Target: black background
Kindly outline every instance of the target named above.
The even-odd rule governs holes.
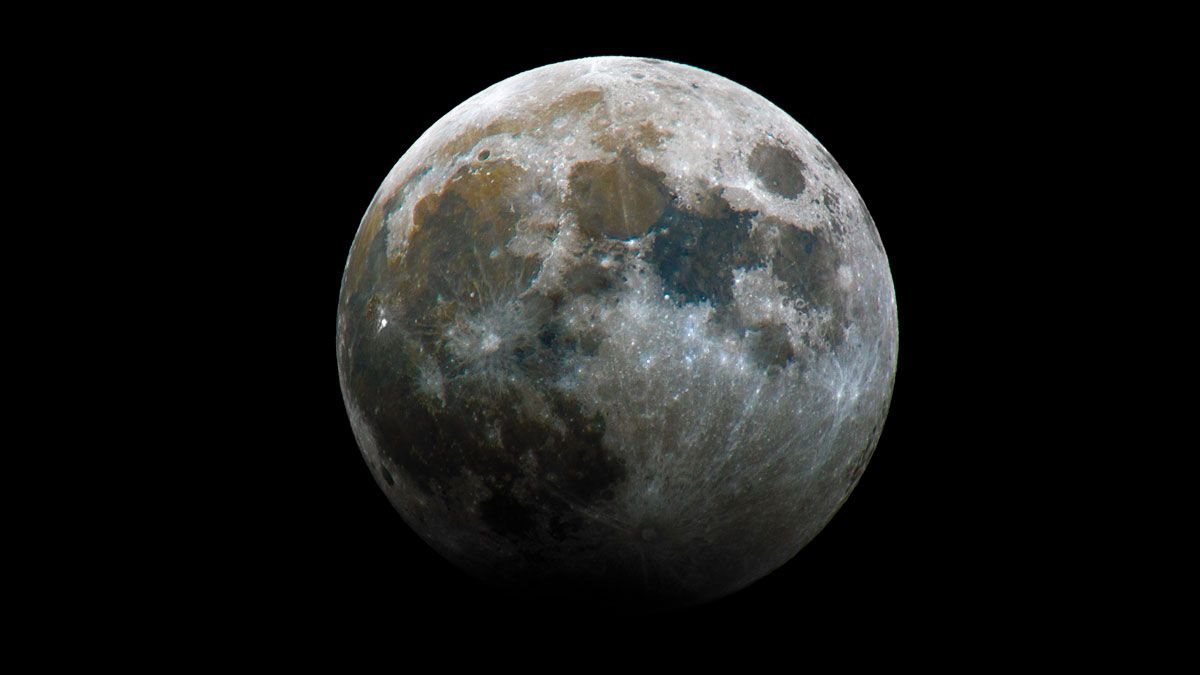
[[[198,587],[213,590],[227,619],[276,626],[359,625],[480,637],[537,632],[596,636],[611,630],[648,631],[664,640],[784,638],[814,626],[963,635],[986,631],[1023,604],[1046,608],[1048,594],[1031,601],[1030,588],[1052,586],[1062,571],[1047,562],[1041,532],[1027,518],[1042,476],[1022,466],[1045,443],[1031,399],[1046,395],[1015,374],[1041,319],[1031,278],[1043,262],[1019,224],[1042,207],[1035,189],[1013,190],[1047,168],[1026,159],[1047,151],[1024,132],[1065,125],[1048,103],[1050,92],[1071,86],[1071,80],[1033,75],[1038,68],[1020,58],[1029,47],[967,31],[924,30],[872,38],[834,27],[804,31],[725,28],[671,36],[614,30],[591,36],[506,38],[482,26],[447,34],[441,24],[407,26],[404,39],[390,39],[383,30],[327,31],[316,26],[262,43],[247,35],[217,69],[199,68],[215,98],[193,101],[210,123],[197,137],[221,156],[226,197],[206,227],[225,254],[211,298],[230,357],[220,402],[222,427],[203,459],[216,473],[204,525],[213,544],[198,552],[207,569]],[[899,366],[891,410],[874,458],[849,500],[822,533],[783,568],[729,598],[667,615],[632,617],[561,616],[490,590],[465,576],[423,544],[387,502],[360,456],[342,404],[335,357],[335,319],[341,275],[359,220],[388,170],[425,129],[472,93],[527,69],[571,58],[610,54],[653,57],[697,66],[739,82],[777,104],[817,137],[840,163],[869,206],[889,256],[899,309]],[[1019,308],[1026,320],[1020,326],[1003,318]]]

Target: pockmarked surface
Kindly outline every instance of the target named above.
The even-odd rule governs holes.
[[[607,57],[553,64],[505,80],[464,102],[431,127],[398,162],[381,186],[361,223],[345,270],[337,320],[337,356],[345,402],[362,454],[391,502],[422,539],[465,571],[503,586],[634,605],[671,606],[702,602],[736,591],[785,563],[827,524],[857,482],[877,443],[890,400],[897,358],[897,316],[888,261],[866,205],[831,155],[796,121],[754,92],[707,71],[651,59]]]

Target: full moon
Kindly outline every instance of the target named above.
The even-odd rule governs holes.
[[[409,526],[441,555],[471,575],[517,593],[634,608],[678,607],[712,600],[741,589],[787,562],[825,526],[854,488],[876,446],[891,398],[898,348],[895,296],[886,253],[861,196],[827,150],[785,112],[745,87],[704,70],[654,59],[609,57],[581,59],[538,68],[502,81],[462,103],[429,128],[398,161],[378,190],[359,227],[344,271],[337,320],[337,356],[343,397],[360,450],[382,490]]]

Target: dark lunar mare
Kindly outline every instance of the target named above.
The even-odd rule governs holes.
[[[747,245],[754,212],[734,211],[718,193],[709,197],[715,204],[705,212],[680,209],[674,201],[664,211],[654,228],[655,236],[649,259],[656,267],[666,289],[678,303],[709,302],[715,306],[726,304],[732,301],[733,271],[735,267],[746,267],[757,262]]]

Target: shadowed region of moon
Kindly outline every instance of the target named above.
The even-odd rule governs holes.
[[[337,355],[343,395],[358,444],[379,485],[410,527],[453,564],[503,589],[633,609],[684,606],[733,593],[785,563],[827,524],[859,479],[879,438],[891,395],[897,348],[896,309],[887,258],[864,203],[830,154],[797,123],[756,94],[713,73],[658,60],[605,57],[566,62],[519,74],[474,96],[436,123],[395,165],[366,212],[347,261],[338,311]]]

